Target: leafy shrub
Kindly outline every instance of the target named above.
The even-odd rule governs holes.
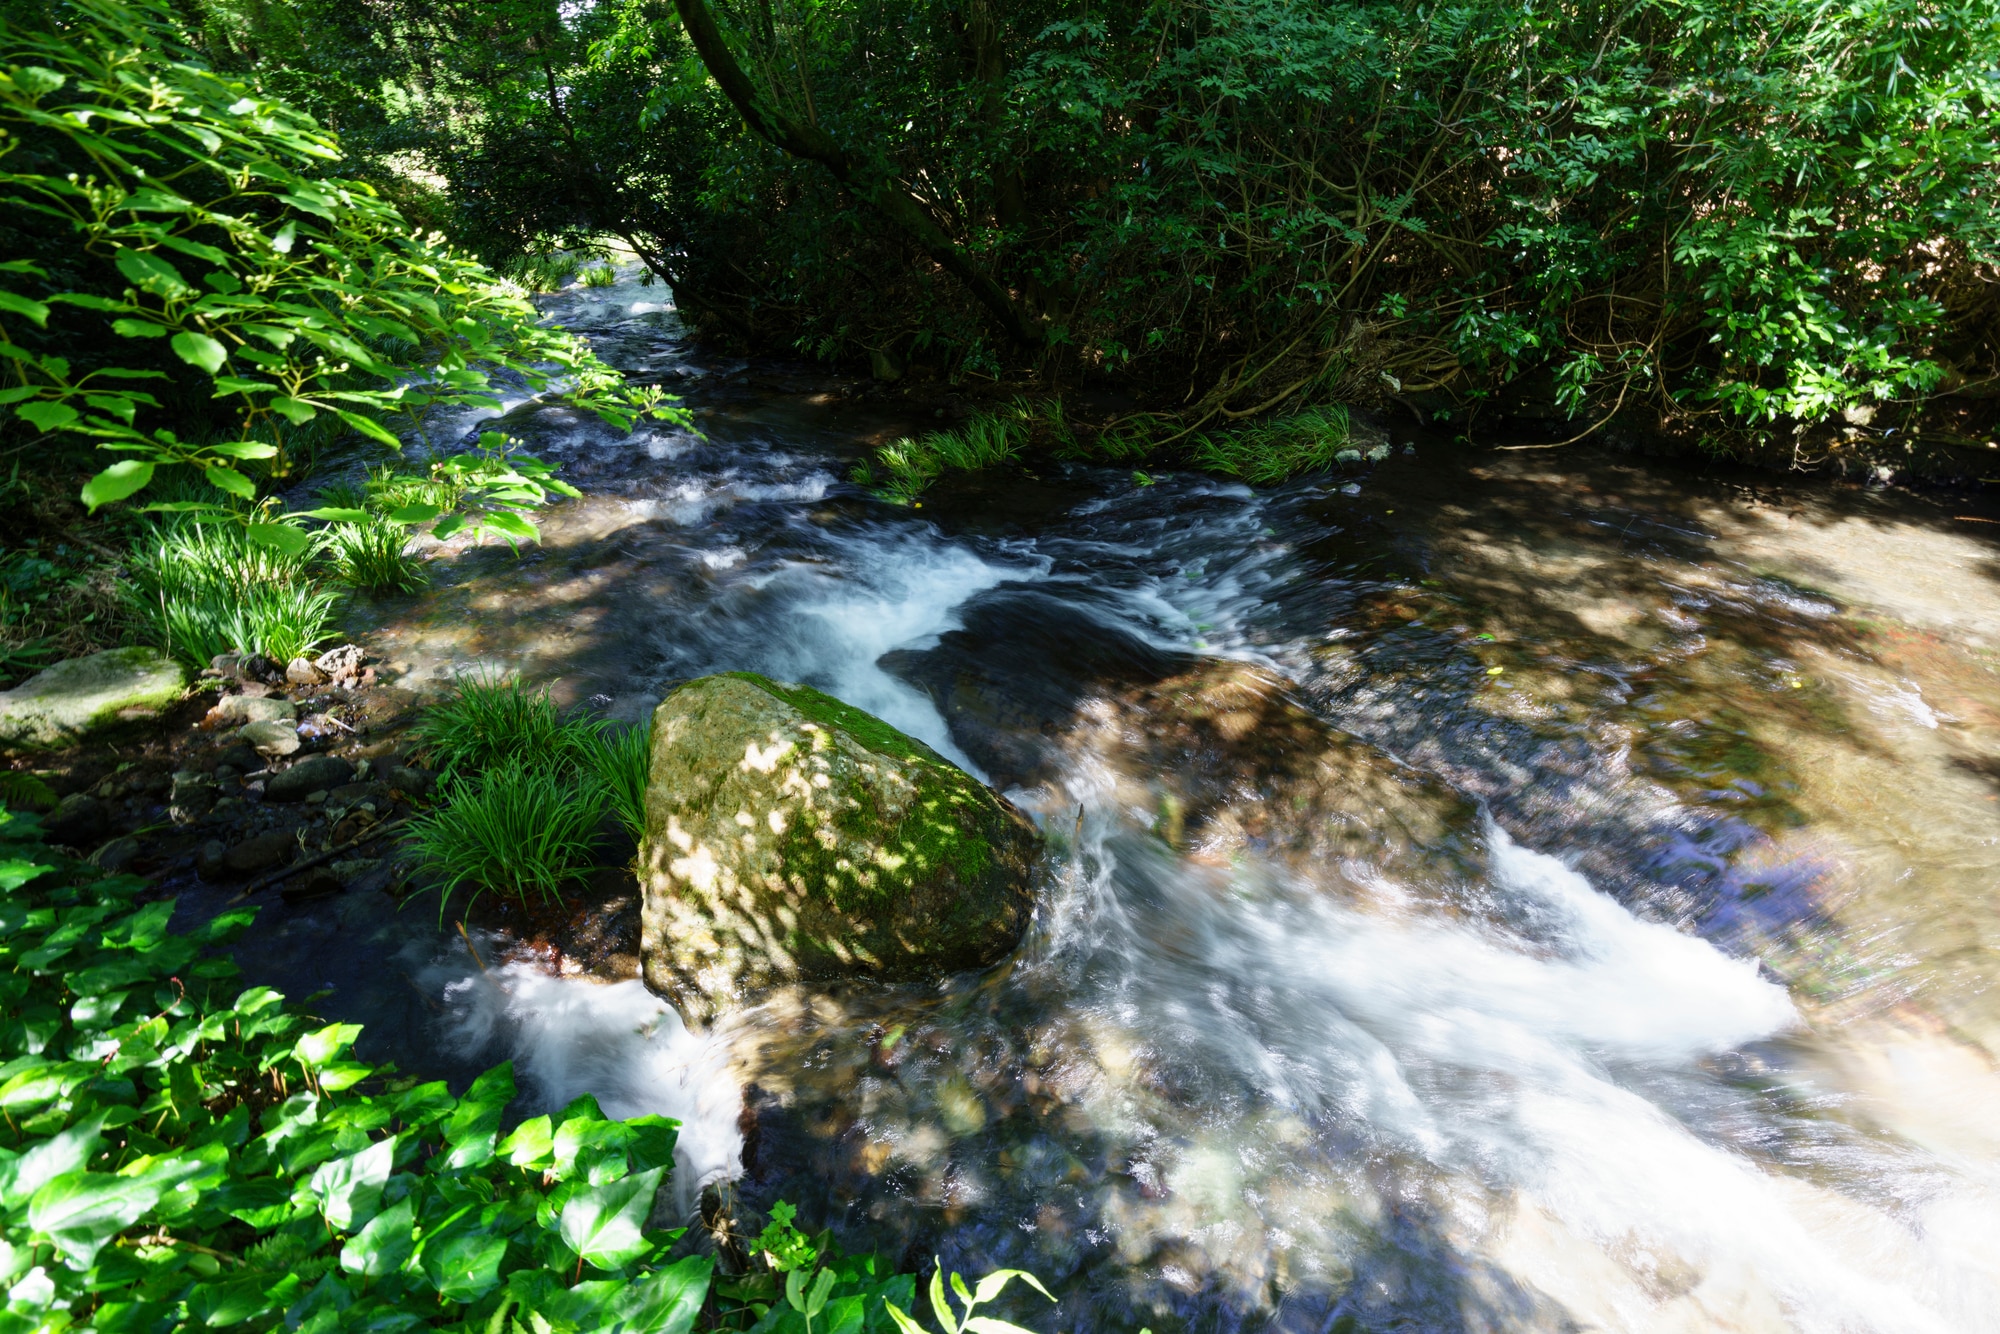
[[[666,1263],[673,1234],[648,1228],[656,1192],[671,1171],[677,1123],[659,1116],[609,1121],[589,1096],[498,1133],[517,1088],[506,1064],[485,1073],[459,1098],[443,1084],[401,1080],[351,1054],[360,1026],[312,1020],[268,987],[237,991],[233,964],[208,952],[248,927],[255,910],[233,909],[190,934],[171,931],[172,900],[144,902],[145,882],[48,854],[34,819],[0,809],[0,986],[17,1021],[0,1026],[5,1164],[0,1192],[8,1328],[149,1330],[227,1324],[246,1329],[504,1329],[510,1312],[565,1333],[611,1326],[685,1334],[710,1291],[711,1262],[702,1256]]]
[[[586,875],[607,803],[605,790],[593,775],[539,768],[516,756],[472,776],[450,775],[443,781],[440,807],[412,823],[409,837],[420,863],[438,882],[441,917],[448,897],[461,886],[470,886],[473,900],[490,891],[526,901],[532,891],[549,900]]]
[[[1019,404],[1007,409],[975,415],[958,429],[931,432],[915,439],[906,437],[876,448],[871,459],[855,466],[852,479],[882,499],[909,505],[946,471],[978,471],[1016,459],[1029,438],[1028,410]]]
[[[158,645],[192,668],[202,668],[220,653],[260,654],[281,663],[305,653],[330,637],[339,599],[314,570],[309,552],[257,541],[243,525],[185,520],[156,528],[137,546],[129,563],[133,609]]]
[[[443,770],[457,772],[474,771],[511,760],[552,770],[569,770],[589,762],[600,726],[591,720],[563,717],[545,688],[532,688],[497,674],[461,676],[448,699],[427,709],[411,734],[420,749]]]
[[[359,521],[332,524],[321,538],[322,548],[338,579],[355,588],[374,593],[412,593],[424,587],[429,579],[422,561],[412,553],[410,528],[374,513]]]
[[[650,780],[652,729],[650,720],[643,725],[619,729],[604,729],[597,738],[592,760],[595,773],[605,789],[612,811],[636,840],[644,836],[646,792]]]
[[[255,499],[261,475],[286,472],[288,444],[336,422],[391,450],[401,446],[388,421],[414,432],[435,408],[494,406],[493,373],[565,397],[627,429],[640,415],[678,416],[655,389],[634,389],[571,335],[543,326],[531,302],[472,260],[413,228],[368,184],[320,175],[341,149],[309,116],[197,64],[181,41],[175,16],[159,0],[69,0],[41,27],[7,24],[0,54],[0,201],[11,226],[30,225],[19,256],[0,264],[11,290],[0,291],[1,353],[11,384],[0,393],[18,429],[88,440],[123,456],[91,479],[82,496],[92,508],[139,493],[165,464],[187,464],[209,483],[214,501]],[[497,457],[469,476],[493,501],[477,521],[532,540],[534,528],[520,516],[547,488],[516,458]],[[188,405],[220,404],[224,415],[190,429],[152,390]],[[287,541],[288,527],[252,523],[260,537]]]

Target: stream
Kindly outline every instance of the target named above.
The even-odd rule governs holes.
[[[512,1056],[530,1099],[681,1118],[679,1206],[725,1179],[753,1210],[789,1198],[806,1221],[903,1263],[1033,1270],[1061,1304],[1021,1294],[1005,1314],[1039,1330],[2000,1330],[2000,556],[1978,503],[1694,471],[1603,452],[1472,449],[1395,424],[1395,453],[1376,469],[1256,490],[1202,475],[1066,466],[940,485],[918,510],[878,505],[843,479],[868,446],[930,424],[843,399],[822,373],[719,359],[688,344],[663,291],[627,280],[553,298],[550,311],[631,373],[686,397],[700,429],[617,432],[554,404],[515,403],[500,421],[587,494],[548,513],[540,549],[466,549],[439,559],[433,592],[368,611],[367,638],[413,691],[495,667],[635,719],[679,679],[734,668],[812,684],[885,718],[993,782],[1039,822],[1050,842],[1036,922],[1011,960],[939,987],[784,994],[697,1037],[635,980],[635,960],[587,967],[436,930],[433,908],[374,895],[267,913],[249,969],[356,1018],[407,1068],[458,1074]]]

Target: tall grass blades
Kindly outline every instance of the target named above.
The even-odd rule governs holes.
[[[1333,403],[1229,432],[1196,436],[1190,453],[1198,466],[1260,485],[1274,484],[1294,475],[1326,470],[1338,462],[1358,462],[1361,456],[1350,448],[1350,418],[1345,407]],[[1351,453],[1352,460],[1340,457]]]
[[[531,892],[555,899],[566,886],[585,877],[606,807],[605,789],[593,776],[548,772],[518,758],[505,761],[474,777],[454,776],[444,781],[442,807],[412,823],[409,840],[420,865],[438,881],[441,919],[449,896],[464,886],[472,890],[466,909],[485,893],[502,893],[526,902]]]
[[[909,505],[947,471],[979,471],[1017,458],[1030,435],[1030,410],[1018,399],[1015,405],[1001,411],[976,415],[956,430],[935,431],[916,438],[902,438],[876,449],[873,459],[856,466],[852,479],[882,499]]]
[[[329,638],[340,596],[313,571],[310,552],[291,553],[254,541],[240,524],[186,522],[156,529],[136,548],[131,564],[131,606],[158,644],[184,663],[199,669],[220,653],[259,654],[282,663],[303,655]]]
[[[618,281],[615,269],[609,265],[596,265],[583,270],[581,276],[582,284],[587,288],[603,288],[613,286]]]
[[[418,591],[429,582],[423,562],[412,553],[410,528],[373,514],[361,523],[334,523],[322,534],[322,547],[337,578],[351,587],[373,593],[408,593]]]
[[[606,792],[611,809],[635,840],[642,838],[645,831],[645,801],[650,775],[652,729],[650,720],[643,725],[617,730],[607,729],[600,734],[592,755],[594,769]]]
[[[590,766],[602,725],[592,720],[562,717],[546,689],[532,689],[496,675],[469,675],[458,680],[451,697],[428,710],[412,732],[417,745],[444,771],[464,773],[515,762],[557,773]]]

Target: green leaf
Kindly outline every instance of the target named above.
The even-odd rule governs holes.
[[[300,555],[310,549],[312,542],[311,536],[295,526],[285,523],[251,523],[246,526],[247,535],[254,541],[293,556]]]
[[[233,469],[221,466],[208,466],[203,469],[204,478],[212,485],[230,494],[246,500],[254,500],[256,496],[256,485],[251,479]]]
[[[78,420],[80,414],[72,407],[65,403],[46,400],[23,403],[15,408],[15,414],[45,432],[56,430]]]
[[[97,474],[82,488],[81,499],[92,512],[104,504],[124,499],[144,488],[152,479],[155,469],[153,462],[135,460],[123,460],[108,467]]]
[[[55,1177],[84,1171],[102,1144],[100,1131],[106,1115],[100,1111],[0,1164],[0,1204],[10,1211],[20,1208]]]
[[[115,257],[116,266],[125,277],[144,290],[166,296],[173,296],[192,291],[175,267],[156,254],[149,252],[120,248]]]
[[[532,1170],[545,1169],[553,1163],[553,1140],[550,1118],[544,1114],[524,1121],[496,1146],[496,1154],[506,1159],[511,1165]]]
[[[285,517],[295,519],[311,519],[325,522],[365,524],[371,517],[366,510],[336,507],[321,507],[312,510],[292,512]]]
[[[113,321],[112,327],[114,332],[122,336],[129,337],[155,338],[167,336],[170,331],[166,327],[150,322],[125,318]]]
[[[713,1259],[706,1256],[688,1256],[668,1267],[623,1284],[609,1304],[612,1312],[632,1334],[689,1334],[706,1298],[712,1279]]]
[[[240,459],[262,459],[276,456],[278,452],[276,447],[266,443],[254,441],[236,441],[213,444],[205,447],[209,453]]]
[[[1019,1279],[1050,1300],[1056,1300],[1033,1274],[1025,1270],[1005,1269],[991,1272],[980,1279],[972,1295],[973,1304],[982,1305],[996,1298],[1012,1281]]]
[[[366,416],[340,409],[334,409],[335,413],[342,421],[361,434],[397,449],[401,448],[401,441],[378,422]]]
[[[521,541],[539,542],[539,531],[536,525],[519,514],[508,511],[498,511],[484,516],[484,526]]]
[[[564,1242],[585,1261],[604,1270],[615,1269],[644,1253],[649,1247],[643,1236],[643,1228],[665,1169],[659,1168],[595,1186],[581,1186],[562,1207],[559,1232]]]
[[[422,1269],[443,1300],[468,1304],[481,1300],[498,1285],[500,1266],[505,1256],[508,1244],[507,1237],[490,1235],[478,1227],[475,1216],[468,1215],[461,1227],[426,1242],[422,1258]]]
[[[389,511],[385,517],[396,523],[406,525],[421,523],[437,518],[442,512],[440,506],[419,502],[402,506]]]
[[[6,311],[24,316],[38,326],[45,327],[49,309],[47,305],[0,288],[0,311]]]
[[[340,1257],[341,1267],[348,1272],[375,1278],[399,1271],[416,1248],[414,1204],[407,1198],[377,1214],[343,1246]]]
[[[30,1229],[62,1249],[76,1267],[87,1268],[105,1243],[145,1215],[155,1204],[163,1190],[160,1183],[141,1177],[126,1177],[76,1171],[51,1180],[32,1198],[27,1215]]]
[[[351,1231],[359,1224],[373,1217],[379,1205],[383,1187],[390,1174],[399,1137],[391,1137],[379,1141],[358,1152],[326,1162],[314,1171],[309,1186],[329,1224],[337,1231]]]
[[[55,868],[48,865],[17,858],[0,859],[0,891],[10,891]]]
[[[181,332],[173,335],[169,344],[183,361],[200,368],[212,376],[219,373],[227,358],[227,353],[222,343],[206,334],[194,332]]]
[[[482,1073],[472,1084],[442,1128],[449,1151],[443,1163],[446,1171],[484,1163],[493,1156],[495,1139],[502,1114],[517,1092],[509,1061]]]
[[[318,414],[318,409],[312,404],[293,397],[281,395],[270,400],[269,406],[284,416],[295,425],[302,425],[314,419]]]

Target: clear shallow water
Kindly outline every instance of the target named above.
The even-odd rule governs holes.
[[[1040,1328],[1968,1330],[2000,1327],[2000,1016],[1996,1009],[2000,596],[1976,528],[1919,501],[1686,477],[1597,456],[1466,454],[1422,441],[1345,494],[1343,477],[1262,492],[1185,474],[1141,488],[1126,473],[1084,469],[941,489],[917,512],[875,506],[839,480],[866,443],[920,424],[828,401],[818,380],[693,355],[654,290],[574,293],[560,312],[618,361],[690,394],[705,438],[648,430],[624,439],[560,409],[524,404],[503,418],[589,492],[550,516],[543,550],[454,554],[434,595],[383,611],[379,637],[418,685],[490,663],[633,712],[681,677],[744,667],[822,686],[930,741],[1008,790],[1041,821],[1053,846],[1036,927],[1007,965],[938,990],[781,996],[698,1041],[631,980],[610,985],[418,941],[398,1037],[469,1063],[513,1053],[533,1097],[556,1104],[590,1090],[612,1111],[660,1110],[687,1121],[681,1189],[733,1172],[753,1203],[789,1197],[854,1243],[971,1268],[1017,1263],[1049,1280],[1063,1308],[1017,1312]]]

